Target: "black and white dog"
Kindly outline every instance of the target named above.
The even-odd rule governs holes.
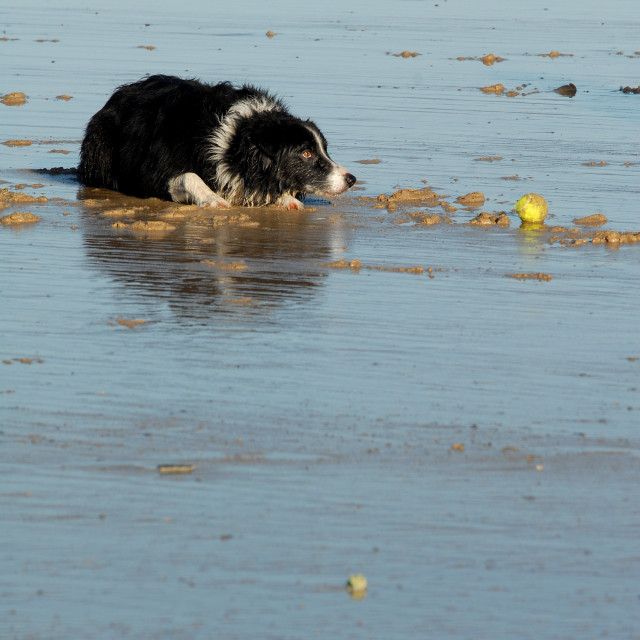
[[[103,107],[89,121],[82,145],[78,173],[80,182],[89,186],[108,188],[139,197],[157,197],[204,207],[259,206],[271,203],[290,209],[303,209],[299,198],[308,193],[340,194],[355,184],[355,177],[331,160],[327,152],[327,141],[314,123],[294,117],[280,100],[260,89],[247,85],[237,88],[226,82],[212,85],[170,76],[157,75],[119,87]]]

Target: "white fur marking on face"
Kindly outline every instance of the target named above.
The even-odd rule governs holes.
[[[183,203],[194,203],[201,207],[230,207],[229,203],[210,189],[206,183],[196,174],[191,172],[187,172],[171,178],[168,182],[168,189],[173,201]]]
[[[251,97],[236,103],[229,110],[219,121],[219,125],[209,139],[210,143],[209,157],[216,167],[216,180],[224,196],[231,201],[241,204],[246,202],[244,191],[244,182],[241,176],[237,175],[226,161],[225,156],[234,137],[240,120],[251,117],[253,114],[271,111],[284,111],[283,106],[269,96]]]
[[[318,152],[325,160],[329,162],[334,166],[335,164],[328,155],[325,150],[323,142],[319,134],[314,128],[307,126],[307,130],[311,132],[316,142],[316,147],[317,145]]]
[[[335,165],[327,178],[327,189],[330,193],[337,194],[341,193],[347,190],[348,186],[344,173],[340,166]]]
[[[326,152],[321,138],[316,130],[311,127],[306,127],[313,135],[317,146],[318,152],[325,160],[331,164],[331,170],[327,176],[325,184],[325,189],[328,194],[338,194],[344,192],[348,187],[344,174],[344,170],[331,159]],[[314,192],[314,187],[309,187],[307,191]]]

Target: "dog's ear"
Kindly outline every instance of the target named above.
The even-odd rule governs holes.
[[[278,153],[282,146],[282,128],[274,123],[264,123],[252,131],[249,140],[251,145],[255,147],[264,157],[273,162],[277,160]]]
[[[277,154],[277,150],[274,145],[271,145],[267,142],[263,140],[259,140],[254,143],[259,152],[264,156],[270,161],[275,162]]]

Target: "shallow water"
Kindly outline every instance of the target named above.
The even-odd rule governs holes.
[[[636,0],[595,5],[449,2],[252,3],[216,8],[196,1],[159,9],[152,3],[54,6],[41,0],[2,8],[2,94],[22,90],[29,98],[23,106],[0,105],[1,140],[32,140],[31,146],[0,146],[0,186],[50,198],[45,204],[21,203],[0,212],[30,211],[43,219],[32,226],[0,227],[0,317],[1,521],[0,636],[11,638],[310,638],[597,638],[639,638],[638,462],[640,245],[550,245],[551,232],[521,230],[512,214],[509,229],[466,226],[481,209],[450,212],[452,224],[421,226],[400,209],[377,208],[377,194],[427,184],[450,201],[470,191],[483,191],[486,212],[511,211],[514,201],[533,190],[550,201],[550,224],[573,227],[573,217],[603,212],[609,230],[638,231],[638,96],[620,94],[619,87],[638,83]],[[118,84],[159,72],[260,84],[282,95],[294,112],[317,122],[329,140],[331,155],[359,177],[359,189],[331,202],[311,197],[303,214],[268,209],[234,213],[236,220],[79,188],[73,176],[39,170],[75,166],[85,123]],[[132,206],[151,206],[136,218],[167,219],[176,230],[147,234],[111,227]],[[349,575],[360,571],[370,582],[366,597],[355,601],[342,588]],[[192,475],[160,476],[157,464],[196,463]],[[477,89],[498,82],[529,94],[510,98]],[[479,57],[491,52],[506,59],[491,66],[457,57]],[[574,99],[551,91],[570,81],[579,89]],[[509,274],[548,273],[550,280],[517,280]],[[361,269],[327,267],[341,259],[361,261]],[[422,54],[408,59],[388,55],[406,50]],[[421,265],[421,275],[391,270]],[[552,50],[574,55],[541,58]]]

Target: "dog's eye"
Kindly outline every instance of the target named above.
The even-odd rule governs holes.
[[[310,150],[306,149],[301,154],[303,158],[308,159],[312,158],[313,157],[313,153]]]

